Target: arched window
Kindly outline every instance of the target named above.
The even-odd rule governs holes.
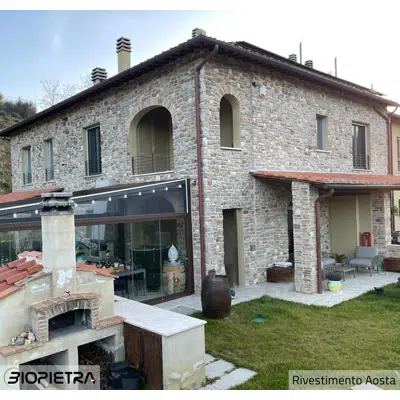
[[[240,112],[238,100],[234,96],[227,94],[222,97],[220,103],[220,146],[230,148],[239,148],[241,139],[240,138]]]
[[[132,173],[136,175],[168,171],[173,169],[172,125],[172,120],[170,112],[165,107],[152,107],[139,113],[133,120],[130,127],[131,144],[132,152]]]

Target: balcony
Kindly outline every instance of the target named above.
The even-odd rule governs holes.
[[[358,169],[363,169],[367,170],[370,169],[370,160],[369,155],[363,154],[353,154],[353,168]]]
[[[32,176],[31,172],[26,172],[24,173],[23,174],[23,183],[24,185],[28,185],[28,184],[32,183]]]
[[[143,154],[138,156],[132,157],[131,161],[132,163],[132,174],[134,175],[154,173],[168,171],[172,169],[172,156],[168,153],[150,153],[148,154]]]
[[[46,181],[54,180],[54,168],[47,168],[46,167],[45,172]]]

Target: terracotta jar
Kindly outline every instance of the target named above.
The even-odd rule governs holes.
[[[202,282],[202,287],[201,296],[203,315],[207,318],[223,318],[229,316],[231,309],[231,302],[230,283],[228,277],[225,275],[216,275],[215,271],[211,270]]]

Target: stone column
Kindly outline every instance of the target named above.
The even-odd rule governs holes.
[[[390,200],[390,192],[375,191],[371,193],[372,211],[372,224],[373,246],[378,248],[380,254],[384,255],[386,254],[387,246],[391,244],[391,223]]]
[[[295,270],[295,285],[296,291],[309,294],[317,292],[317,271],[316,248],[315,223],[315,201],[318,196],[318,191],[308,183],[298,182],[293,181],[292,186],[293,216],[294,250]]]
[[[42,245],[43,251],[43,264],[46,270],[52,271],[52,297],[62,296],[67,292],[76,293],[76,264],[75,241],[74,213],[73,206],[74,203],[70,200],[71,194],[62,192],[60,193],[50,193],[42,194],[43,200],[41,204]]]

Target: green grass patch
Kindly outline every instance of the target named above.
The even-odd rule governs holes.
[[[369,292],[359,297],[330,308],[311,306],[265,297],[233,306],[230,317],[223,320],[206,319],[206,351],[216,357],[234,363],[236,367],[248,368],[257,372],[255,377],[241,385],[236,389],[288,389],[288,370],[384,370],[398,369],[400,364],[400,290],[393,285],[385,286],[385,296],[375,296],[374,292]],[[263,324],[256,324],[251,321],[260,316],[267,318]],[[202,319],[202,314],[192,315]]]

